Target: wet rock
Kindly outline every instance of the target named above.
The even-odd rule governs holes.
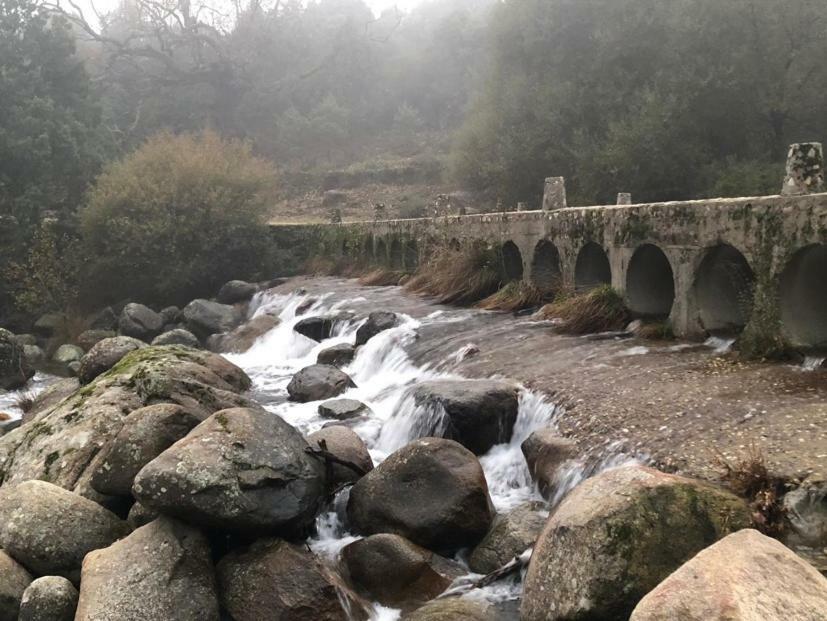
[[[146,343],[128,336],[121,336],[104,339],[96,344],[85,354],[80,359],[80,365],[78,376],[81,383],[87,384],[116,365],[123,357],[132,351],[146,347]]]
[[[354,346],[346,343],[332,346],[321,351],[317,357],[317,363],[339,367],[344,366],[353,361],[356,351]]]
[[[0,621],[17,621],[21,600],[25,591],[32,581],[32,577],[26,569],[2,550],[0,550]]]
[[[364,441],[352,430],[343,426],[334,426],[322,429],[309,435],[307,439],[308,443],[311,447],[317,447],[330,453],[339,459],[356,466],[358,470],[339,463],[331,463],[328,478],[328,488],[332,490],[345,483],[354,483],[365,474],[373,469],[373,462]]]
[[[259,540],[247,550],[231,552],[220,561],[217,570],[222,606],[234,621],[258,621],[266,619],[281,619],[293,621],[359,621],[368,618],[364,606],[346,586],[339,576],[320,562],[315,556],[304,548],[279,540]],[[342,599],[350,606],[350,616],[343,607]]]
[[[22,423],[21,419],[7,419],[0,422],[0,436],[4,435],[11,432],[20,427]]]
[[[249,301],[259,289],[258,285],[239,280],[233,280],[224,284],[220,289],[217,296],[217,301],[223,304],[234,304]]]
[[[558,479],[562,466],[568,461],[576,458],[578,454],[576,444],[571,440],[559,436],[559,432],[555,428],[547,427],[535,431],[522,443],[521,448],[533,480],[537,483],[542,496],[547,499],[553,496],[558,484]]]
[[[127,523],[134,529],[139,528],[157,519],[160,515],[157,511],[148,508],[139,502],[135,502],[130,509],[127,518]]]
[[[51,338],[63,331],[66,325],[66,319],[65,315],[58,313],[48,313],[43,315],[37,320],[33,326],[34,333],[39,336],[46,339]]]
[[[0,437],[0,477],[5,485],[33,479],[47,480],[99,502],[109,502],[90,486],[91,474],[105,455],[101,450],[120,432],[123,421],[129,413],[146,405],[160,402],[178,404],[200,418],[205,418],[218,410],[249,405],[251,401],[241,393],[250,388],[250,379],[243,371],[220,356],[204,351],[174,346],[139,349],[129,353],[111,370],[53,406],[38,413],[20,428]]]
[[[475,545],[483,538],[490,528],[494,515],[486,481],[480,463],[472,453],[454,441],[435,438],[425,438],[413,442],[394,453],[381,464],[357,482],[351,491],[347,511],[350,522],[356,530],[365,534],[386,533],[397,534],[431,550],[449,552]]]
[[[0,328],[0,389],[9,390],[15,390],[25,385],[35,372],[26,358],[22,347],[16,342],[13,334],[7,330]]]
[[[193,348],[200,348],[200,343],[197,337],[191,332],[185,329],[179,328],[167,331],[154,338],[151,344],[154,346],[171,345],[180,345]]]
[[[388,607],[409,610],[417,608],[444,592],[454,579],[466,573],[459,564],[434,553],[394,534],[376,534],[347,545],[341,552],[341,562],[352,584],[368,598]]]
[[[0,545],[5,551],[35,574],[64,576],[75,582],[79,579],[81,563],[88,552],[107,546],[130,531],[128,525],[113,514],[96,503],[45,481],[33,480],[0,488]]]
[[[827,548],[827,482],[821,481],[814,483],[808,483],[786,494],[783,500],[783,507],[785,511],[785,517],[788,525],[786,543],[793,547],[803,546],[821,549]]]
[[[384,311],[378,311],[370,314],[366,322],[357,331],[355,343],[356,346],[364,345],[372,338],[382,332],[395,327],[398,325],[398,317],[395,313]]]
[[[182,320],[181,309],[176,306],[169,306],[162,309],[159,313],[162,318],[164,325],[177,324]]]
[[[188,330],[201,339],[205,339],[211,335],[228,332],[234,328],[240,321],[241,317],[236,309],[232,306],[201,299],[197,299],[189,303],[182,311],[183,319]]]
[[[510,382],[491,380],[436,380],[420,383],[415,387],[412,394],[417,404],[428,408],[433,414],[422,422],[429,428],[420,429],[417,435],[443,437],[455,440],[478,455],[486,454],[493,446],[509,441],[517,418],[519,404],[517,387]]]
[[[411,613],[402,617],[402,621],[499,621],[496,611],[492,606],[482,601],[454,598],[446,598],[431,602]]]
[[[319,342],[330,338],[334,324],[334,319],[326,317],[314,317],[301,320],[293,326],[294,331],[312,340]]]
[[[60,576],[45,576],[33,581],[23,594],[18,621],[74,621],[78,598],[78,591],[70,581]]]
[[[333,366],[317,364],[307,367],[296,373],[287,387],[287,391],[292,401],[303,403],[331,399],[356,386],[349,376]]]
[[[142,469],[135,479],[133,494],[143,504],[164,514],[172,515],[197,525],[227,529],[235,532],[288,535],[302,531],[312,524],[325,492],[324,468],[321,462],[306,452],[308,444],[299,432],[279,417],[261,409],[237,408],[216,413],[198,426],[185,438],[168,449]]]
[[[206,341],[208,349],[220,353],[243,353],[250,349],[260,337],[279,325],[280,321],[277,316],[267,314],[257,315],[257,316],[228,333],[213,335]]]
[[[567,496],[553,513],[539,537],[526,576],[521,613],[522,621],[541,621],[589,618],[626,618],[641,598],[694,554],[730,533],[750,525],[750,511],[742,500],[729,493],[697,481],[663,473],[640,466],[627,466],[606,471],[582,483]]]
[[[66,366],[73,362],[80,361],[84,354],[83,349],[75,345],[69,344],[64,344],[59,347],[52,356],[52,362],[61,365]]]
[[[44,360],[46,356],[42,348],[37,345],[33,345],[25,344],[27,345],[22,345],[23,353],[25,359],[29,366],[33,367]]]
[[[92,319],[90,329],[97,330],[116,331],[118,327],[118,316],[112,307],[105,307]]]
[[[67,371],[74,377],[78,377],[80,370],[80,360],[75,360],[66,365]]]
[[[92,474],[91,481],[92,487],[102,494],[116,496],[130,496],[134,480],[139,471],[147,464],[176,442],[184,437],[201,421],[179,405],[167,404],[159,404],[141,408],[131,413],[124,419],[122,429],[104,451],[105,455]]]
[[[640,602],[633,611],[630,621],[763,621],[782,618],[789,621],[815,621],[827,618],[827,580],[815,569],[782,544],[753,530],[743,530],[726,537],[698,554],[679,568],[661,583]]]
[[[92,348],[97,343],[106,338],[111,338],[117,336],[116,332],[113,330],[89,329],[80,334],[77,339],[77,345],[81,347],[85,352]]]
[[[319,405],[318,412],[321,417],[341,421],[352,419],[365,416],[371,413],[370,408],[365,404],[357,400],[349,399],[338,399],[325,402]]]
[[[27,345],[38,345],[38,340],[36,336],[32,334],[14,334],[14,340],[19,346],[23,347]]]
[[[164,322],[162,317],[157,313],[144,305],[135,303],[130,303],[125,306],[120,315],[118,322],[119,331],[122,335],[135,338],[145,342],[149,342],[162,331]]]
[[[545,503],[537,502],[530,502],[519,506],[505,514],[498,515],[486,536],[474,550],[469,560],[469,566],[475,573],[488,574],[502,567],[534,545],[548,518],[548,513]]]
[[[31,406],[23,415],[23,423],[33,419],[40,413],[53,407],[74,393],[80,386],[78,378],[63,378],[51,384],[35,397]]]
[[[198,530],[170,518],[162,517],[141,528],[107,548],[90,553],[84,560],[79,600],[75,621],[163,620],[168,621],[218,621],[219,615],[214,573],[208,541]]]

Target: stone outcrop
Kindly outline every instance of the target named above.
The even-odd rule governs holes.
[[[130,509],[127,518],[128,523],[134,530],[149,523],[161,516],[158,512],[143,505],[139,502],[135,502]]]
[[[364,605],[347,587],[339,576],[324,565],[306,549],[277,539],[257,541],[249,549],[231,552],[220,561],[217,568],[222,607],[234,621],[258,621],[266,619],[298,621],[366,621],[367,615]]]
[[[280,321],[277,316],[266,314],[260,314],[229,332],[211,336],[206,342],[208,349],[220,353],[243,353],[250,349],[260,337],[279,325]]]
[[[78,592],[74,585],[67,579],[59,576],[46,576],[34,580],[27,588],[23,594],[18,621],[74,621],[78,598]]]
[[[371,414],[370,408],[365,404],[357,400],[349,399],[335,399],[320,404],[318,408],[318,412],[321,417],[334,420],[341,421],[353,419]]]
[[[335,367],[317,364],[303,369],[296,373],[288,385],[287,390],[291,400],[302,403],[325,400],[338,396],[355,385],[349,376]]]
[[[502,567],[534,545],[548,518],[548,512],[545,508],[545,503],[537,502],[530,502],[519,506],[505,514],[498,515],[489,531],[473,552],[469,560],[469,565],[472,571],[483,574],[491,573]]]
[[[402,621],[500,621],[494,607],[482,601],[466,599],[451,598],[433,601],[407,615],[403,616]]]
[[[106,509],[94,502],[45,481],[30,480],[16,485],[6,485],[0,489],[0,546],[10,555],[36,575],[61,575],[77,583],[80,576],[81,563],[88,552],[105,547],[129,532],[128,525]]]
[[[151,343],[153,346],[172,345],[180,345],[195,348],[200,348],[200,343],[197,337],[191,331],[181,328],[177,328],[164,332],[155,338]]]
[[[307,440],[311,447],[319,448],[333,455],[344,463],[330,463],[327,479],[328,488],[332,490],[345,483],[354,483],[365,474],[373,469],[374,465],[365,443],[357,433],[347,427],[339,426],[333,426],[324,428],[309,435]],[[358,468],[349,467],[345,464],[352,464]]]
[[[125,306],[120,315],[118,321],[118,327],[119,331],[122,335],[132,337],[140,340],[146,342],[150,341],[161,332],[164,324],[163,319],[160,315],[151,309],[141,304],[131,303]]]
[[[479,543],[488,531],[495,516],[482,467],[472,453],[454,441],[435,438],[425,438],[413,442],[389,456],[385,461],[357,482],[351,491],[347,509],[350,522],[357,531],[367,534],[386,533],[397,534],[431,550],[450,552]]]
[[[476,454],[481,456],[495,445],[509,441],[517,418],[519,403],[517,386],[506,381],[484,380],[436,380],[421,383],[415,387],[412,393],[417,405],[431,409],[433,415],[428,417],[426,422],[431,428],[420,429],[418,435],[443,437],[455,440]]]
[[[372,312],[366,321],[357,331],[355,342],[356,346],[364,345],[372,338],[382,332],[395,327],[398,325],[399,319],[395,313],[384,311]]]
[[[208,541],[198,530],[170,518],[159,518],[107,548],[90,553],[84,560],[78,606],[75,621],[163,620],[168,621],[219,621],[219,614],[214,573]]]
[[[455,579],[465,573],[461,565],[414,544],[401,536],[390,534],[377,534],[357,541],[346,546],[341,553],[341,563],[351,583],[368,598],[388,607],[410,610],[420,607],[446,590]]]
[[[190,432],[188,436],[162,453],[139,472],[133,486],[133,494],[144,506],[197,525],[240,532],[248,536],[255,533],[288,536],[303,531],[313,523],[325,492],[324,467],[320,461],[306,452],[308,444],[298,431],[279,417],[262,409],[236,408],[216,413]]]
[[[744,502],[731,494],[700,482],[638,466],[628,466],[606,471],[582,483],[567,496],[552,514],[537,541],[526,575],[521,612],[521,621],[546,621],[595,618],[626,618],[641,598],[690,557],[719,539],[750,524],[750,512]]]
[[[561,468],[566,462],[576,458],[578,453],[576,445],[573,441],[559,436],[557,430],[551,427],[546,427],[533,432],[520,446],[533,480],[537,483],[540,492],[543,497],[548,499],[552,497],[556,489]]]
[[[81,383],[87,384],[116,365],[125,355],[132,351],[148,346],[143,341],[127,336],[120,336],[103,339],[94,345],[80,360],[80,366],[78,374]]]
[[[249,301],[259,290],[259,286],[253,283],[249,283],[241,280],[233,280],[224,284],[220,289],[217,295],[217,302],[230,305]]]
[[[787,621],[820,621],[827,618],[827,579],[814,568],[782,544],[753,530],[743,530],[726,537],[698,554],[679,568],[661,583],[638,604],[631,615],[630,621],[767,621],[771,619],[783,619]]]
[[[0,389],[13,390],[25,385],[35,372],[25,356],[23,347],[15,339],[13,334],[7,330],[0,328]]]
[[[300,320],[294,326],[294,331],[312,340],[319,342],[327,339],[331,336],[335,320],[329,317],[313,317]]]
[[[2,550],[0,548],[0,621],[17,621],[22,598],[25,591],[32,581],[32,577],[26,569]]]
[[[332,346],[321,351],[317,357],[317,363],[332,366],[341,367],[346,365],[353,361],[357,349],[352,345],[345,343]]]
[[[173,346],[138,349],[128,354],[110,371],[54,405],[39,412],[19,428],[0,438],[0,484],[6,485],[31,479],[42,479],[99,501],[105,501],[89,484],[90,476],[104,456],[100,450],[120,432],[124,419],[133,411],[150,404],[163,403],[179,404],[201,419],[221,409],[248,405],[252,402],[240,393],[249,389],[250,380],[244,372],[221,357],[208,352]]]
[[[51,338],[60,333],[66,325],[67,320],[65,315],[58,313],[47,313],[38,318],[33,327],[34,334],[46,339]]]
[[[89,329],[80,334],[76,339],[77,345],[81,347],[84,351],[88,351],[97,343],[106,338],[111,338],[117,336],[116,332],[113,330],[93,329]]]
[[[198,299],[189,303],[182,311],[183,319],[187,329],[201,339],[205,339],[211,335],[228,332],[234,328],[242,319],[240,313],[232,306],[202,299]]]
[[[101,494],[115,496],[130,496],[133,483],[136,476],[141,469],[173,444],[187,435],[200,421],[180,405],[168,404],[157,404],[138,409],[125,417],[120,433],[102,450],[105,454],[99,462],[91,477],[91,486]]]

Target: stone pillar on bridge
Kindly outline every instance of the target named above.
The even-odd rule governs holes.
[[[565,177],[551,177],[545,179],[545,186],[542,207],[543,211],[550,211],[565,208],[567,207],[566,198],[565,181]]]
[[[817,193],[825,191],[824,180],[824,159],[822,143],[814,142],[808,143],[799,143],[791,145],[787,156],[786,175],[781,193],[783,195],[803,195]]]
[[[617,205],[632,205],[632,197],[631,193],[619,193],[617,197]]]

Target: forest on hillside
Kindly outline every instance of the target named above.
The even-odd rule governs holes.
[[[298,180],[379,160],[435,163],[444,186],[474,192],[487,205],[539,204],[544,176],[566,176],[572,204],[612,202],[617,191],[631,192],[639,201],[776,192],[789,142],[822,139],[827,131],[827,20],[822,2],[815,0],[428,0],[409,12],[389,9],[376,16],[362,0],[197,0],[123,0],[113,11],[94,13],[72,3],[57,5],[47,0],[0,0],[0,225],[3,305],[64,304],[65,293],[105,256],[136,254],[125,233],[122,247],[106,246],[107,226],[128,232],[137,190],[127,191],[136,174],[122,169],[124,181],[110,174],[115,163],[141,162],[143,179],[153,178],[144,149],[171,156],[158,137],[207,132],[205,139],[179,143],[222,152],[244,152],[260,175],[237,185],[241,194],[258,197],[265,190],[283,192]],[[218,156],[178,160],[181,172],[209,164],[207,179],[226,176],[229,164],[216,165]],[[184,248],[204,246],[194,233],[174,240]],[[226,194],[217,209],[234,209],[234,199]],[[167,193],[175,201],[187,192],[176,186]],[[106,189],[95,187],[105,170]]]

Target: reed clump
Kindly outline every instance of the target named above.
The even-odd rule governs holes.
[[[476,307],[485,310],[515,312],[527,309],[538,308],[550,300],[553,296],[550,292],[544,291],[532,284],[524,281],[514,281],[509,283],[495,293],[479,302]]]
[[[397,286],[406,276],[405,272],[392,270],[380,267],[371,270],[359,277],[358,281],[360,285],[367,286]]]
[[[448,247],[435,252],[417,271],[405,286],[410,290],[417,293],[434,296],[439,303],[455,305],[472,305],[496,293],[502,286],[503,280],[498,264],[496,252],[482,245],[474,245],[458,249]]]
[[[630,314],[620,294],[607,284],[584,292],[565,291],[559,293],[553,302],[543,307],[537,314],[539,318],[557,322],[556,328],[559,332],[578,335],[620,330],[626,326],[630,319]]]

